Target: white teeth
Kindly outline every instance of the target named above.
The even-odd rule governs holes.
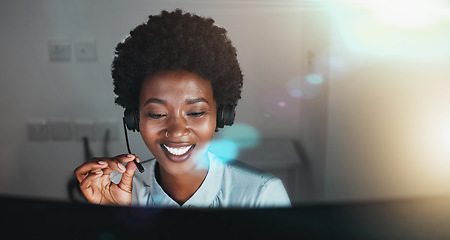
[[[165,145],[164,146],[171,154],[179,156],[184,154],[189,151],[189,150],[192,146],[193,145],[182,147],[173,148],[175,147],[169,147]]]

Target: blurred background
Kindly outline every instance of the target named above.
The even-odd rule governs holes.
[[[115,105],[110,69],[116,44],[125,38],[131,29],[147,20],[148,15],[178,8],[214,19],[217,25],[224,27],[237,50],[244,77],[243,95],[238,107],[235,126],[219,131],[210,149],[225,157],[241,160],[274,173],[282,179],[294,203],[353,201],[436,196],[450,193],[450,9],[450,2],[434,0],[323,1],[303,0],[170,0],[94,0],[19,0],[0,2],[0,26],[2,33],[0,40],[0,108],[3,113],[0,119],[0,194],[68,201],[67,185],[73,177],[73,170],[85,161],[86,156],[113,156],[126,152],[122,121],[123,109]],[[131,148],[142,160],[152,156],[136,133],[129,133]]]

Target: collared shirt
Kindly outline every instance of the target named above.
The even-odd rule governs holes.
[[[136,172],[133,179],[132,204],[139,206],[164,207],[267,207],[290,207],[291,203],[284,187],[280,179],[269,173],[260,170],[238,161],[224,162],[208,151],[209,163],[209,168],[206,176],[202,184],[192,196],[181,206],[169,196],[157,182],[155,176],[156,159],[141,163],[146,171],[143,173]],[[121,174],[117,172],[113,172],[110,178],[114,183],[118,183],[121,178]]]

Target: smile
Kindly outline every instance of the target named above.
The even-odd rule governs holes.
[[[174,155],[179,156],[186,154],[190,149],[194,147],[194,145],[185,146],[181,147],[170,147],[164,144],[163,145],[167,150],[169,153]]]

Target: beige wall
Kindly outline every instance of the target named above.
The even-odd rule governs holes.
[[[330,83],[327,155],[325,181],[325,199],[340,200],[400,198],[448,194],[450,190],[450,98],[450,49],[447,44],[449,37],[450,24],[448,20],[435,23],[425,27],[405,28],[379,22],[369,10],[360,8],[348,8],[334,15],[332,55],[341,58],[346,65],[340,68],[331,66]]]

